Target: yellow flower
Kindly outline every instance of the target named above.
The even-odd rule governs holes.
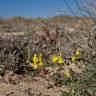
[[[43,55],[44,54],[40,53],[39,58],[39,62],[43,62],[44,60]]]
[[[58,62],[59,64],[63,64],[64,62],[63,58],[61,57],[63,56],[58,56]]]
[[[38,64],[32,63],[33,70],[34,69],[38,69]]]
[[[43,68],[44,66],[44,62],[40,62],[39,64],[39,68]]]
[[[80,56],[80,49],[77,49],[76,54],[76,56]]]
[[[58,56],[53,56],[52,58],[52,62],[55,63],[59,62],[58,61]]]
[[[33,58],[33,62],[36,63],[38,62],[38,58],[37,54],[34,54]]]
[[[68,77],[67,78],[71,77],[71,75],[70,70],[69,72],[68,70],[64,72],[64,76]]]
[[[72,56],[71,60],[72,58],[72,62],[76,62],[76,56]]]

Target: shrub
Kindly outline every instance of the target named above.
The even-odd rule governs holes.
[[[77,78],[77,82],[73,83],[71,87],[72,87],[72,90],[70,90],[74,92],[73,93],[72,92],[73,96],[96,96],[96,57],[94,58],[89,59],[89,60],[88,64],[87,64],[85,69],[83,73],[81,74],[79,74],[81,75],[75,78]]]

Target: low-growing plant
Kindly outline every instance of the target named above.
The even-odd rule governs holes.
[[[75,77],[74,79],[74,74],[70,73],[70,77],[66,77],[65,73],[63,77],[61,74],[57,73],[56,73],[52,75],[54,76],[52,78],[54,82],[55,80],[55,84],[58,85],[58,84],[62,86],[65,86],[70,87],[72,85],[70,84],[76,81]]]
[[[77,78],[77,81],[72,84],[71,87],[71,91],[73,95],[71,96],[96,96],[96,57],[94,58],[89,59],[88,65],[87,63],[85,70],[84,69],[84,73],[83,71],[79,76],[75,77]]]

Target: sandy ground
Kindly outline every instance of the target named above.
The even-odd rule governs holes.
[[[27,34],[24,32],[20,32],[14,33],[16,32],[12,32],[6,33],[8,32],[2,33],[1,31],[0,36],[3,36],[5,38],[15,36],[21,36]]]
[[[4,83],[1,79],[0,84],[0,96],[60,96],[61,92],[61,91],[66,90],[67,90],[67,88],[58,86],[59,87],[53,86],[52,88],[48,88],[49,84],[48,86],[49,81],[48,81],[43,78],[38,77],[38,81],[36,77],[36,80],[22,80],[16,84]]]
[[[56,86],[54,81],[52,81],[52,77],[51,79],[50,75],[52,76],[51,74],[44,76],[46,77],[38,76],[37,76],[31,79],[25,76],[26,77],[22,77],[22,75],[18,77],[18,75],[15,76],[14,74],[14,78],[15,77],[10,83],[8,80],[8,77],[9,79],[8,74],[6,74],[5,77],[6,78],[3,80],[2,77],[0,77],[0,96],[62,96],[60,95],[62,91],[68,91],[68,88],[65,86],[59,86],[61,85]],[[69,67],[73,69],[73,71],[77,73],[77,72],[81,73],[81,70],[79,69],[78,68],[75,64],[71,64]],[[56,73],[59,67],[56,67],[52,73],[53,74],[56,70]],[[51,72],[51,67],[49,67],[50,71]],[[7,83],[5,82],[4,81],[4,80],[8,82]],[[14,81],[15,83],[15,84],[13,83]],[[61,70],[60,72],[62,72]]]

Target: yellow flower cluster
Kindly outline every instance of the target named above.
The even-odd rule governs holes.
[[[59,56],[55,55],[52,57],[52,63],[59,64],[65,64],[65,60],[64,62],[62,55],[61,57],[61,53]]]
[[[73,55],[71,59],[72,59],[72,62],[76,62],[77,58],[79,58],[81,56],[81,52],[80,49],[77,49],[75,55]]]
[[[33,60],[32,67],[34,69],[39,69],[44,67],[44,61],[43,54],[40,53],[39,57],[37,54],[34,54],[33,58],[31,59]]]
[[[37,53],[36,55],[35,53],[32,59],[33,63],[32,64],[33,69],[37,69],[45,67],[44,66],[44,61],[43,54],[41,52],[38,57]],[[62,56],[61,53],[58,55],[53,55],[51,59],[52,59],[52,63],[54,64],[58,64],[63,65],[65,64],[65,61]],[[79,57],[81,56],[81,52],[80,49],[77,49],[75,53],[76,54],[71,57],[72,62],[76,62]]]

